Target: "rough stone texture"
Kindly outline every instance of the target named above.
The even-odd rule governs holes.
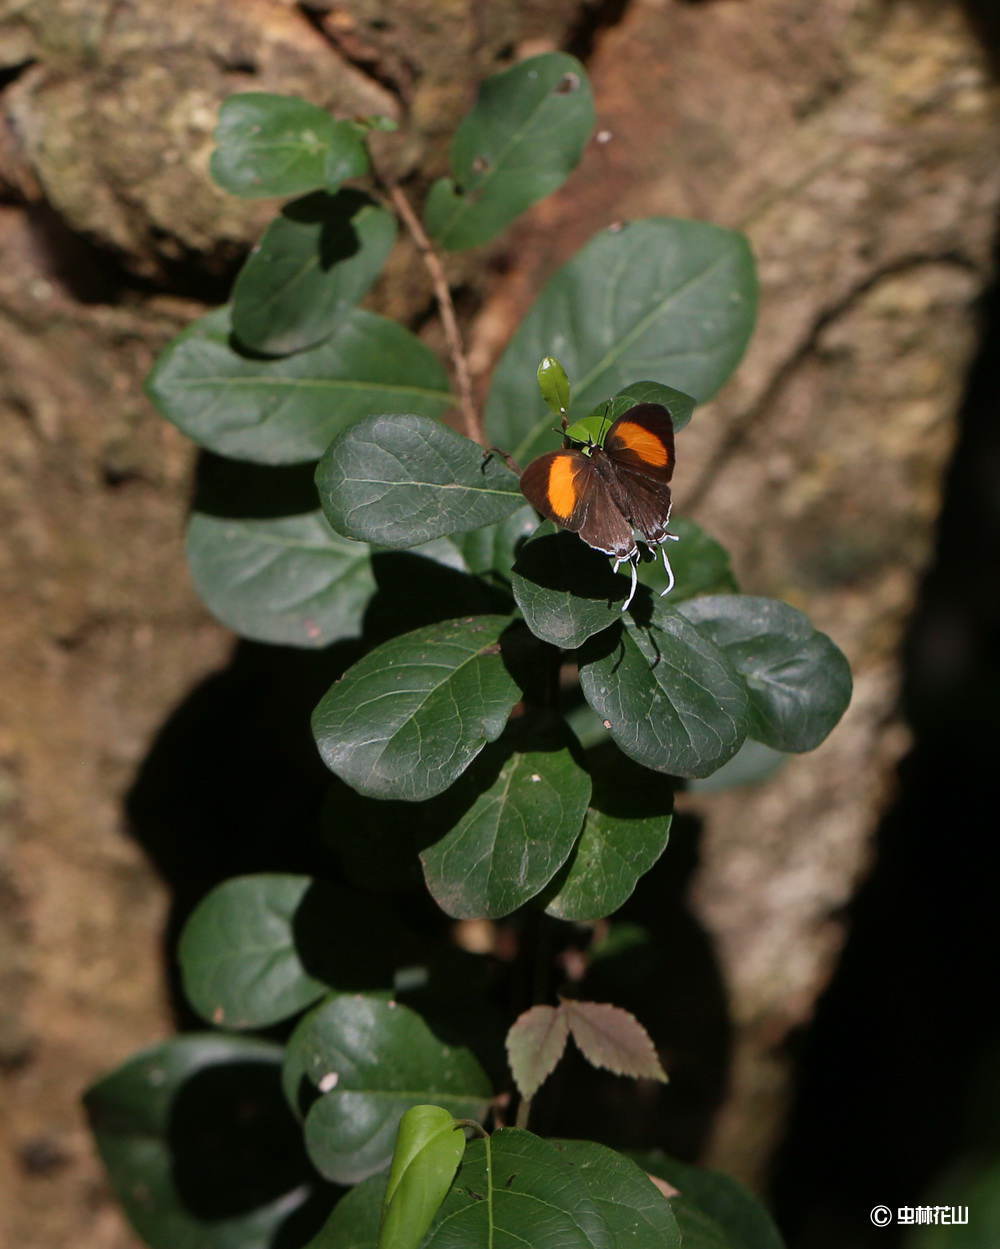
[[[957,7],[842,0],[819,6],[799,0],[691,5],[662,0],[634,0],[619,24],[599,38],[590,64],[604,133],[564,191],[537,208],[515,238],[516,270],[497,284],[477,322],[473,358],[484,371],[546,274],[609,220],[658,214],[700,217],[748,230],[758,259],[762,288],[758,329],[746,359],[719,399],[702,409],[679,443],[674,505],[708,527],[731,551],[743,588],[798,604],[845,649],[855,674],[855,699],[842,725],[818,751],[792,763],[761,789],[681,801],[706,819],[693,905],[717,947],[726,976],[735,1031],[730,1088],[707,1159],[761,1185],[789,1093],[788,1033],[808,1019],[844,939],[843,910],[868,864],[870,840],[908,736],[896,716],[901,639],[931,547],[942,477],[955,437],[954,420],[976,336],[975,301],[989,279],[1000,179],[995,156],[1000,109],[984,58]]]
[[[341,112],[385,112],[410,120],[414,133],[391,156],[397,170],[442,163],[446,133],[480,75],[508,55],[566,43],[589,54],[605,141],[594,144],[571,183],[482,258],[455,258],[453,271],[468,287],[474,361],[483,374],[546,274],[609,220],[657,213],[691,215],[748,228],[760,261],[763,291],[759,332],[737,378],[682,436],[676,502],[731,546],[744,587],[800,603],[845,648],[857,674],[855,704],[832,740],[757,790],[685,801],[706,819],[694,901],[725,967],[736,1031],[731,1094],[719,1118],[711,1160],[759,1180],[779,1126],[789,1078],[780,1043],[810,1012],[844,936],[840,914],[866,864],[869,841],[906,736],[894,714],[900,637],[928,551],[959,391],[974,337],[973,301],[986,282],[1000,181],[995,157],[998,109],[973,37],[953,5],[796,0],[475,5],[427,0],[345,4],[194,0],[8,0],[0,5],[0,68],[6,72],[0,154],[0,514],[6,539],[0,558],[0,650],[8,659],[0,718],[0,1062],[7,1100],[0,1130],[0,1202],[12,1246],[46,1249],[72,1242],[99,1249],[134,1245],[109,1199],[77,1106],[78,1091],[96,1075],[169,1029],[158,949],[167,898],[138,849],[122,835],[121,798],[165,716],[203,675],[223,663],[231,642],[194,601],[180,547],[193,450],[152,414],[138,386],[156,350],[198,307],[184,300],[199,274],[226,274],[272,209],[219,196],[204,176],[215,107],[228,92],[251,88],[300,92]],[[382,306],[402,314],[426,307],[427,285],[403,247],[377,293]]]

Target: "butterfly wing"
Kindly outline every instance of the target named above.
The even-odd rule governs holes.
[[[666,534],[671,510],[670,482],[675,461],[673,424],[668,410],[659,404],[640,404],[627,411],[612,424],[603,445],[603,451],[613,469],[618,488],[616,501],[632,525],[650,542],[660,543]]]
[[[527,499],[538,511],[561,527],[576,533],[590,546],[623,561],[637,550],[630,525],[617,506],[608,486],[600,477],[591,458],[576,450],[561,450],[542,455],[530,464],[520,478],[521,489]]]

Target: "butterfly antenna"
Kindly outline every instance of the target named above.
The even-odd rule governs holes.
[[[605,407],[605,411],[602,417],[602,422],[598,436],[598,445],[603,445],[603,440],[605,432],[605,424],[611,425],[608,419],[608,415],[611,405],[611,401],[606,401]]]
[[[669,593],[674,587],[675,583],[675,578],[667,554],[666,548],[664,544],[666,540],[679,540],[679,535],[667,534],[661,540],[660,545],[664,566],[668,579],[668,583],[665,589],[661,592],[660,596],[662,597]]]

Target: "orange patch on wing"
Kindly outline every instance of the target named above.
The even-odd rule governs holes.
[[[669,462],[669,450],[661,439],[641,425],[630,422],[624,422],[614,431],[615,435],[628,449],[637,455],[646,463],[657,466],[666,466]]]
[[[576,485],[576,467],[573,457],[568,455],[553,458],[550,468],[546,494],[547,502],[554,513],[563,518],[569,518],[575,508],[579,495]]]

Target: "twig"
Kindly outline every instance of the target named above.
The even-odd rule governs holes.
[[[485,445],[485,433],[474,400],[468,364],[449,287],[442,263],[406,195],[398,184],[390,183],[386,188],[389,197],[417,247],[430,274],[449,350],[466,436],[482,445]]]

